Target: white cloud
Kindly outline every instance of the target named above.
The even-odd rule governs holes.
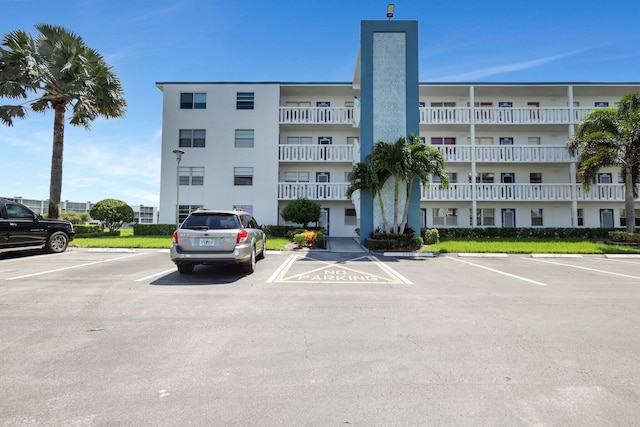
[[[539,66],[559,60],[576,54],[584,51],[585,49],[562,54],[550,56],[532,60],[507,64],[481,69],[459,74],[444,76],[427,80],[428,81],[472,81],[482,79],[490,76],[539,67]]]

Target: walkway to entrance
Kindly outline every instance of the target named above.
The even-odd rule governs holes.
[[[352,253],[361,253],[366,252],[354,238],[348,237],[327,237],[327,244],[329,252]]]

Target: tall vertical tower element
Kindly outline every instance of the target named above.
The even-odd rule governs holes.
[[[361,26],[360,67],[361,111],[360,124],[361,162],[371,151],[374,143],[380,141],[392,143],[401,137],[407,137],[412,134],[419,135],[418,27],[417,21],[362,21]],[[367,192],[361,195],[360,218],[360,239],[362,243],[376,227],[382,228],[382,221],[378,202]],[[420,186],[417,180],[413,185],[412,195],[409,206],[408,225],[419,234],[420,226]],[[393,218],[393,194],[392,183],[388,182],[382,193],[387,219]],[[401,194],[400,198],[404,201],[405,195]]]

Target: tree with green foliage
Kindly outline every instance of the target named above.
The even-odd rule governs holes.
[[[92,218],[101,221],[104,227],[108,228],[110,232],[119,230],[125,222],[132,222],[134,218],[134,213],[132,208],[123,201],[115,199],[104,199],[93,205],[89,213]]]
[[[315,201],[310,200],[307,198],[300,198],[290,202],[282,209],[281,216],[286,221],[302,224],[305,229],[310,222],[318,222],[321,214],[321,204]]]
[[[121,84],[101,54],[86,45],[82,38],[60,26],[41,24],[34,26],[39,33],[34,37],[21,30],[14,31],[4,36],[0,45],[0,97],[19,100],[18,105],[0,105],[0,122],[12,127],[14,118],[25,119],[27,110],[37,112],[54,111],[53,141],[49,203],[49,218],[60,218],[65,114],[70,111],[69,123],[74,126],[82,126],[88,130],[92,121],[99,117],[108,118],[124,116],[126,105]]]
[[[89,214],[85,212],[81,213],[73,211],[63,211],[61,217],[61,218],[70,222],[75,225],[79,225],[87,223],[92,219]]]
[[[384,231],[386,232],[388,228],[388,222],[386,216],[382,194],[382,186],[388,175],[387,170],[375,170],[369,156],[367,156],[366,160],[355,165],[351,175],[351,180],[345,192],[346,198],[351,198],[356,191],[368,191],[373,198],[377,197],[381,210]]]
[[[633,92],[624,96],[618,104],[617,108],[608,108],[594,110],[587,114],[576,127],[575,134],[567,141],[567,147],[571,155],[577,156],[578,162],[578,177],[582,183],[583,188],[588,191],[596,180],[598,171],[606,167],[617,167],[620,171],[620,176],[625,186],[625,209],[626,231],[632,234],[635,230],[635,198],[639,195],[637,186],[640,181],[640,92]]]
[[[402,234],[407,224],[410,199],[414,180],[419,178],[423,185],[428,185],[430,175],[439,177],[444,188],[448,187],[449,181],[446,172],[446,163],[442,152],[434,147],[424,145],[416,135],[410,135],[408,143],[405,137],[400,137],[392,144],[381,141],[375,143],[370,154],[365,158],[365,162],[355,165],[351,177],[351,181],[346,193],[349,198],[357,190],[365,190],[370,192],[373,197],[377,196],[382,213],[383,225],[383,233],[389,231],[385,214],[385,207],[382,200],[382,193],[384,186],[388,179],[393,178],[394,205],[392,226],[390,231],[394,234]],[[400,189],[403,182],[406,190],[406,196],[400,221],[400,214],[401,205],[400,196]]]

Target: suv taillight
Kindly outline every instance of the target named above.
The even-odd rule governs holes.
[[[237,242],[235,243],[243,243],[247,240],[248,236],[248,233],[246,229],[240,229],[237,236]]]
[[[178,230],[176,230],[175,232],[174,230],[173,237],[173,242],[174,244],[178,244]]]

